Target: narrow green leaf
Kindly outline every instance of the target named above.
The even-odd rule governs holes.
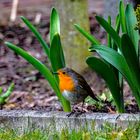
[[[115,66],[113,67],[119,68],[119,69],[123,74],[127,74],[127,77],[129,77],[129,75],[130,71],[126,62],[123,56],[112,49],[103,45],[95,45],[91,47],[90,46],[89,51],[95,51],[100,54],[102,58],[103,58],[108,62],[113,65]]]
[[[95,47],[95,45],[88,50],[93,51],[95,51],[100,54],[100,56],[104,59],[109,63],[119,70],[124,76],[125,74],[126,79],[129,78],[127,79],[131,79],[131,75],[130,77],[131,73],[130,70],[123,56],[117,52],[110,48],[103,45],[96,45]]]
[[[13,90],[14,86],[14,83],[12,83],[9,87],[7,91],[0,96],[0,105],[4,105],[5,104],[7,99],[11,94]]]
[[[53,37],[56,33],[60,34],[60,21],[58,13],[55,8],[52,8],[50,19],[50,45],[52,42]]]
[[[124,2],[121,0],[119,6],[119,7],[120,21],[122,29],[122,32],[126,32],[126,22],[125,13],[125,9]]]
[[[131,69],[135,69],[134,70],[137,75],[140,71],[139,68],[139,64],[135,49],[135,48],[130,38],[127,34],[123,34],[122,37],[121,42],[122,48],[122,52],[130,68],[131,66]]]
[[[107,34],[107,38],[108,42],[107,40],[108,43],[108,47],[112,48],[112,46],[111,37],[109,33]],[[111,18],[112,17],[108,16],[108,22],[111,27]]]
[[[50,49],[50,56],[51,64],[54,72],[55,71],[56,71],[61,68],[65,67],[65,61],[63,52],[61,42],[60,37],[58,33],[56,33],[53,37]]]
[[[43,48],[48,57],[49,57],[49,48],[47,44],[44,40],[41,35],[29,20],[22,16],[21,17],[22,20],[33,33]]]
[[[121,96],[120,91],[119,83],[113,70],[110,66],[111,65],[109,65],[100,59],[95,57],[88,57],[86,61],[88,65],[100,75],[101,75],[103,79],[104,79],[110,90],[112,94],[114,100],[116,104],[117,109],[119,113],[123,113],[124,111],[123,97]]]
[[[134,45],[137,56],[138,58],[139,48],[139,44],[138,46],[139,42],[139,35],[138,30],[136,30],[134,29],[136,24],[137,24],[137,20],[136,17],[135,12],[132,5],[130,4],[128,4],[126,8],[125,15],[126,18],[127,32],[132,41]]]
[[[123,77],[121,73],[115,68],[114,67],[114,71],[116,75],[118,78],[120,86],[120,90],[123,94]],[[118,14],[116,18],[116,24],[115,29],[118,34],[119,34],[120,30],[120,15]],[[117,52],[121,51],[117,48],[117,46],[115,42],[113,42],[113,49],[117,51]]]
[[[5,45],[14,51],[21,56],[36,68],[45,78],[49,83],[55,92],[62,104],[63,108],[65,112],[70,112],[71,110],[70,103],[62,96],[58,87],[58,83],[48,68],[41,62],[37,59],[32,56],[22,49],[16,46],[11,43],[7,42],[5,42]]]
[[[65,61],[62,47],[60,37],[58,33],[54,34],[51,45],[50,50],[50,56],[51,64],[53,71],[56,71],[61,68],[65,67]],[[71,111],[70,102],[68,101],[62,96],[62,97],[61,101],[63,105],[63,109],[67,112]],[[55,77],[57,81],[58,81],[58,77]]]
[[[0,87],[0,94],[2,94],[2,87]]]
[[[93,44],[98,45],[100,44],[100,40],[99,42],[94,36],[90,34],[78,25],[76,24],[74,25],[79,32],[85,37]]]
[[[60,98],[60,95],[56,93],[58,93],[59,93],[59,89],[58,88],[55,80],[54,77],[48,68],[41,62],[37,59],[32,56],[22,49],[18,47],[11,43],[7,42],[4,43],[8,46],[6,47],[8,47],[14,51],[21,56],[31,64],[37,69],[38,69],[41,74],[45,77],[51,86],[54,90],[59,98]]]
[[[3,94],[0,96],[4,99],[7,99],[11,94],[14,88],[14,83],[11,83],[10,86],[9,86],[7,91]]]
[[[63,52],[60,38],[60,20],[59,15],[55,8],[53,8],[51,12],[50,21],[50,45],[51,43],[50,52],[50,59],[53,71],[57,71],[59,69],[63,67],[65,67],[65,61]],[[62,95],[61,97],[61,102],[63,106],[64,111],[68,112],[72,110],[71,109],[70,102],[66,100]],[[55,76],[56,81],[58,82],[58,77]]]
[[[106,20],[101,17],[97,16],[96,15],[96,19],[99,23],[106,31],[109,35],[110,34],[111,37],[115,42],[120,49],[121,49],[121,39],[115,30],[110,26]]]
[[[138,59],[136,53],[135,48],[131,40],[127,34],[123,34],[121,41],[122,47],[122,52],[128,65],[131,69],[130,68],[133,78],[134,83],[135,81],[135,86],[140,89],[140,78],[139,74],[140,76],[140,71]]]
[[[125,77],[127,80],[128,78],[128,82],[130,79],[130,84],[132,80],[131,78],[132,78],[130,75],[131,73],[129,68],[123,56],[112,49],[103,45],[96,45],[95,47],[95,45],[88,50],[93,51],[95,51],[104,59],[109,63],[119,70]]]
[[[71,110],[71,105],[69,101],[67,100],[62,96],[61,97],[61,103],[63,107],[63,110],[66,112],[70,112]],[[61,93],[60,92],[60,94],[61,94]]]
[[[116,24],[115,28],[116,26],[115,30],[119,35],[120,27],[120,15],[118,14],[116,18]]]
[[[112,49],[103,45],[97,45],[92,47],[88,50],[93,51],[95,51],[104,59],[109,63],[115,67],[115,68],[119,70],[122,75],[124,76],[132,90],[135,97],[140,108],[140,98],[138,89],[137,89],[134,81],[133,80],[133,76],[128,65],[124,57],[123,56]]]
[[[120,15],[118,14],[116,18],[116,21],[115,30],[117,33],[118,35],[120,31]],[[112,48],[117,51],[118,47],[117,49],[117,45],[113,39],[113,47]]]

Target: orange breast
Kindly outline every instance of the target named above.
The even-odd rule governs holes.
[[[65,76],[64,78],[64,76],[60,76],[59,79],[59,87],[61,92],[63,92],[65,90],[72,91],[74,88],[74,82],[72,78],[70,77]]]

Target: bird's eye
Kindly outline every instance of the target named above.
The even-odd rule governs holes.
[[[65,74],[67,73],[63,72],[61,73]]]

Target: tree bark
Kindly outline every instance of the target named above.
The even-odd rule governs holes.
[[[74,26],[74,24],[78,24],[82,27],[87,31],[89,31],[89,27],[88,10],[88,4],[87,0],[54,0],[54,7],[58,10],[60,17],[61,35],[62,43],[64,51],[66,62],[67,66],[79,72],[82,72],[87,66],[86,62],[85,61],[87,56],[89,56],[89,54],[88,50],[89,44],[87,40],[78,32]]]

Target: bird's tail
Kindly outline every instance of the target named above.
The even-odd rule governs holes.
[[[95,101],[99,101],[99,100],[94,94],[90,94],[90,98],[91,96]]]

